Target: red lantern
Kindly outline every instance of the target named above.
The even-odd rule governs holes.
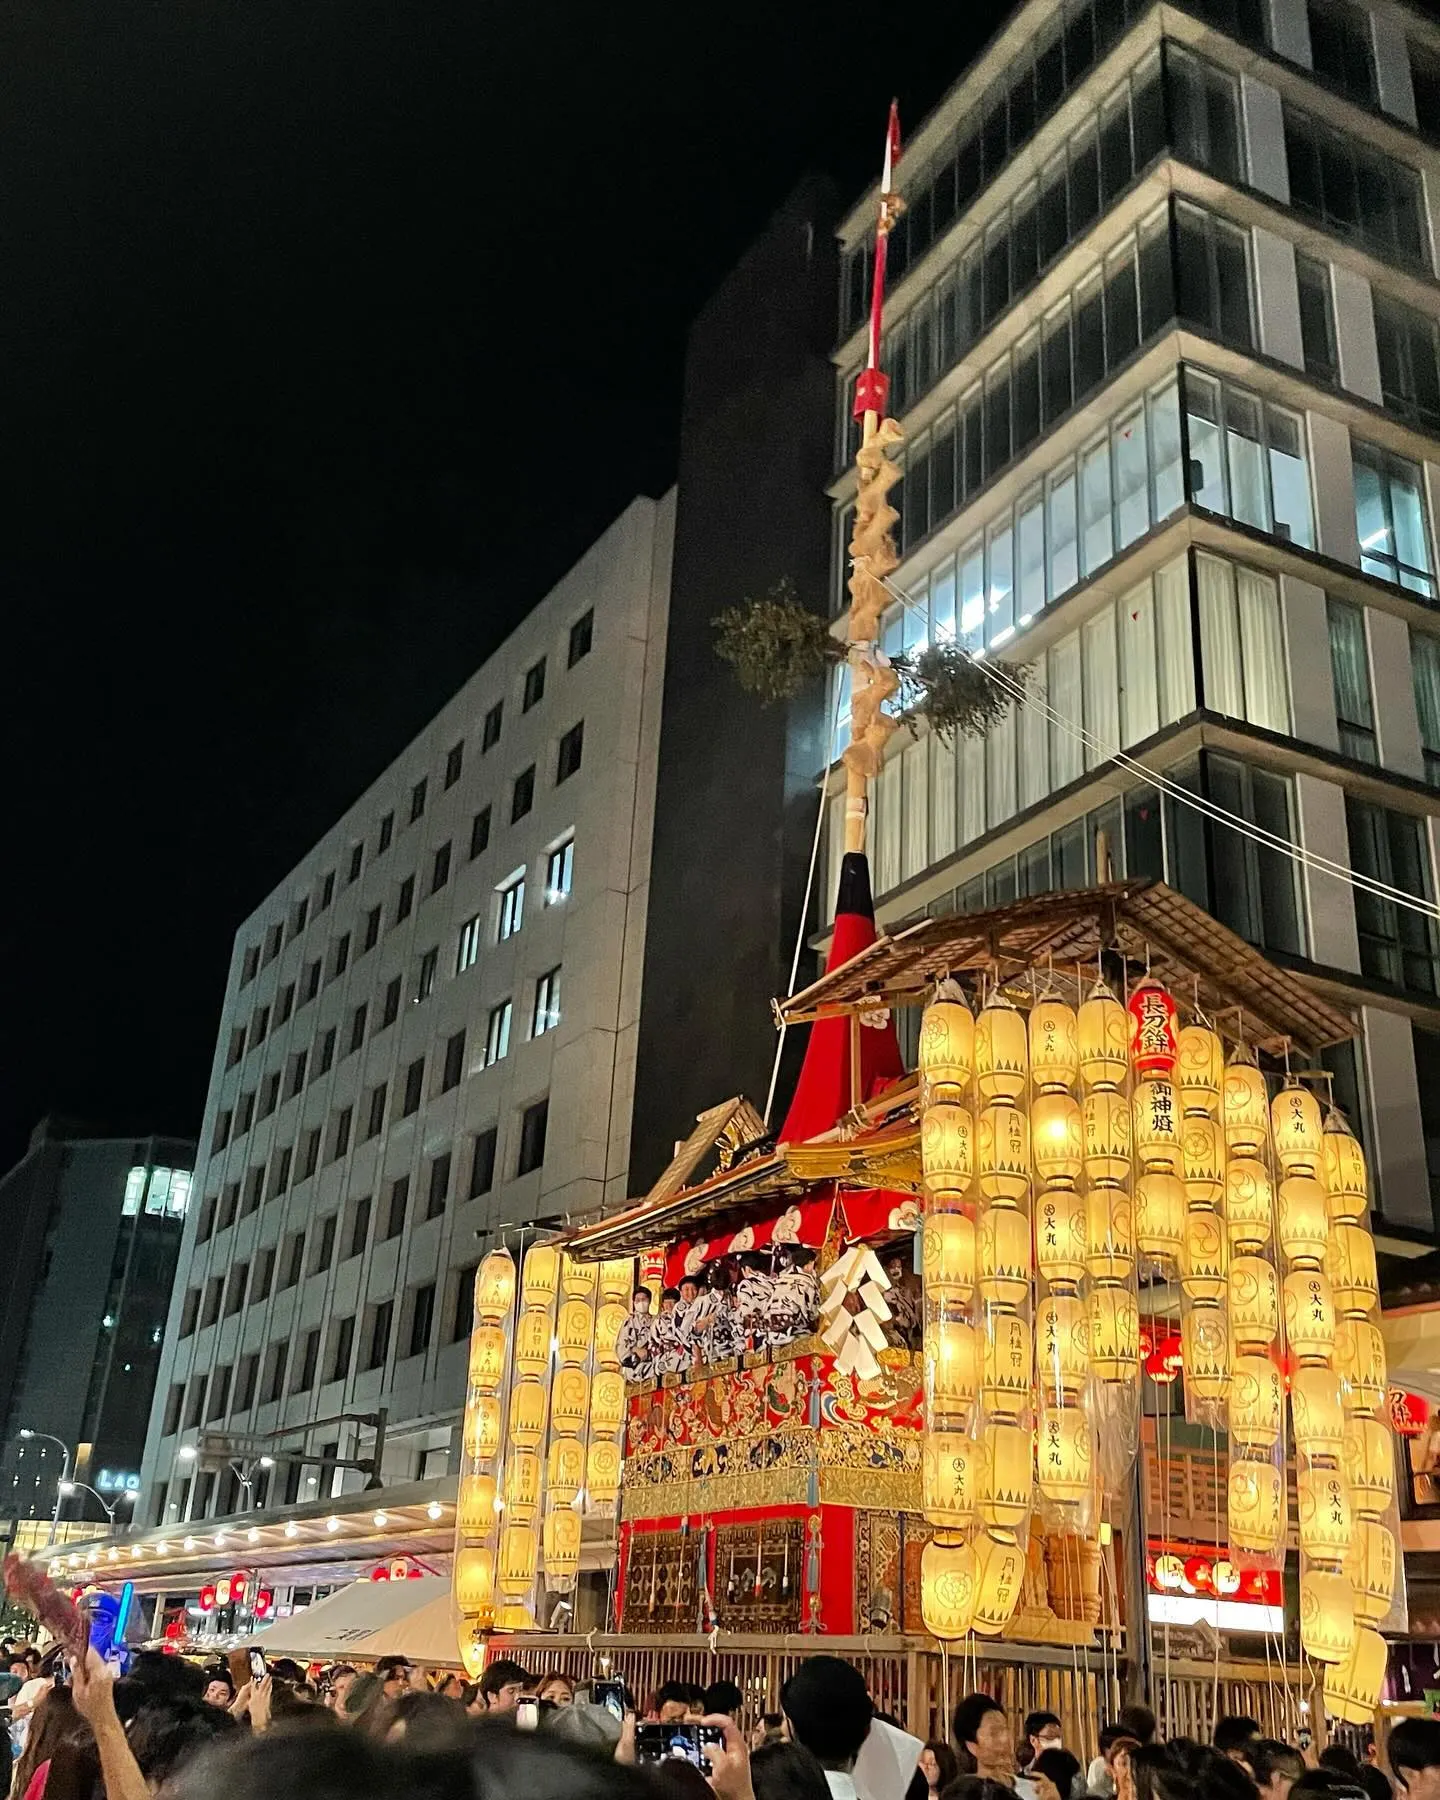
[[[1172,1075],[1178,1052],[1177,1009],[1174,1000],[1160,983],[1147,976],[1132,992],[1128,1004],[1131,1026],[1130,1036],[1132,1064],[1136,1075],[1168,1078]]]
[[[1157,1384],[1166,1385],[1173,1383],[1183,1368],[1182,1340],[1178,1334],[1171,1333],[1158,1340],[1144,1364],[1145,1370]]]
[[[1397,1388],[1389,1388],[1388,1395],[1392,1427],[1398,1437],[1415,1438],[1423,1434],[1428,1418],[1429,1404],[1421,1397]]]
[[[212,1584],[208,1584],[199,1591],[198,1604],[202,1612],[210,1612],[216,1605],[216,1587]]]
[[[386,1565],[378,1565],[370,1571],[370,1580],[373,1582],[390,1581],[390,1568]]]
[[[1142,1361],[1146,1360],[1153,1354],[1155,1347],[1154,1337],[1149,1327],[1141,1324],[1138,1335],[1138,1347],[1139,1355]]]
[[[1184,1579],[1197,1592],[1210,1592],[1213,1586],[1213,1571],[1211,1563],[1206,1557],[1192,1556],[1184,1562]]]
[[[254,1600],[253,1611],[255,1619],[261,1619],[268,1616],[273,1606],[273,1591],[261,1588],[257,1590]]]

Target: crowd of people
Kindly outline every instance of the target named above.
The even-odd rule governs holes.
[[[720,1258],[661,1291],[657,1308],[649,1288],[635,1288],[628,1317],[620,1328],[616,1349],[621,1370],[631,1381],[655,1381],[667,1374],[683,1374],[697,1366],[714,1364],[750,1351],[775,1350],[814,1329],[818,1316],[819,1290],[812,1251],[787,1246],[768,1252]]]
[[[448,1672],[432,1677],[398,1656],[363,1672],[343,1663],[313,1671],[281,1658],[238,1687],[225,1663],[205,1668],[178,1656],[140,1653],[119,1679],[92,1649],[78,1662],[13,1646],[0,1699],[8,1698],[15,1752],[9,1800],[405,1800],[1083,1800],[1440,1800],[1440,1721],[1418,1718],[1398,1721],[1385,1746],[1388,1775],[1367,1742],[1364,1753],[1336,1744],[1318,1754],[1264,1737],[1252,1718],[1221,1718],[1208,1745],[1183,1738],[1161,1741],[1150,1709],[1132,1705],[1100,1733],[1100,1754],[1083,1768],[1054,1712],[1033,1712],[1017,1727],[993,1697],[972,1693],[954,1710],[950,1739],[919,1744],[875,1706],[858,1669],[833,1655],[809,1657],[784,1682],[779,1711],[748,1718],[742,1690],[727,1680],[705,1688],[673,1680],[651,1695],[642,1713],[620,1683],[575,1684],[563,1672],[538,1677],[508,1658],[492,1661],[476,1684]]]

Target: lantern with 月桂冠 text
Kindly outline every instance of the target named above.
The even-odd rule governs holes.
[[[1011,1531],[989,1529],[977,1532],[973,1545],[976,1557],[976,1598],[972,1628],[980,1636],[998,1636],[1014,1614],[1023,1590],[1026,1562],[1025,1550]]]
[[[986,1107],[977,1121],[977,1160],[978,1182],[981,1193],[996,1206],[1015,1206],[1028,1195],[1031,1172],[1030,1139],[1027,1115],[1008,1101],[997,1101]]]
[[[1345,1574],[1351,1583],[1355,1618],[1361,1624],[1377,1626],[1387,1617],[1393,1600],[1396,1577],[1397,1555],[1394,1535],[1387,1526],[1372,1519],[1357,1517],[1354,1523],[1354,1534],[1345,1562]]]

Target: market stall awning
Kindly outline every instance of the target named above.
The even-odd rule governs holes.
[[[416,1609],[392,1620],[362,1642],[350,1646],[348,1655],[368,1661],[391,1655],[403,1655],[418,1664],[430,1667],[442,1665],[461,1666],[450,1584],[444,1583],[444,1592],[432,1595]],[[428,1593],[433,1585],[427,1581],[424,1585]]]
[[[323,1600],[274,1623],[242,1641],[260,1647],[268,1658],[290,1656],[300,1660],[331,1660],[353,1655],[370,1656],[364,1644],[382,1631],[398,1628],[435,1600],[442,1599],[449,1607],[450,1581],[443,1577],[421,1577],[409,1580],[383,1581],[358,1580]]]

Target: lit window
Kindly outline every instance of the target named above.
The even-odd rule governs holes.
[[[1369,444],[1352,442],[1352,451],[1357,530],[1360,542],[1360,569],[1432,599],[1435,592],[1430,556],[1423,486],[1419,466]]]
[[[499,909],[497,931],[497,941],[503,941],[518,933],[522,926],[525,895],[525,878],[523,872],[513,878],[499,889]]]
[[[169,1197],[172,1171],[168,1168],[156,1168],[152,1171],[145,1199],[145,1213],[163,1215],[166,1211]]]
[[[508,1050],[512,1011],[512,1002],[508,999],[491,1009],[488,1019],[484,1061],[484,1066],[488,1067],[504,1058]]]
[[[573,839],[567,839],[565,843],[548,852],[544,901],[546,907],[568,898],[572,888],[573,868]]]
[[[135,1166],[130,1169],[127,1175],[122,1206],[122,1216],[133,1216],[138,1215],[146,1181],[147,1171],[144,1166]]]
[[[172,1174],[167,1209],[170,1216],[183,1217],[187,1212],[193,1177],[192,1172],[187,1170],[174,1170]]]
[[[481,946],[482,932],[482,920],[480,915],[476,915],[463,926],[460,932],[456,963],[456,973],[458,974],[473,966],[478,960]]]
[[[560,994],[561,968],[557,966],[540,977],[536,983],[532,1016],[531,1037],[537,1037],[558,1026],[561,1020],[561,1001]]]

